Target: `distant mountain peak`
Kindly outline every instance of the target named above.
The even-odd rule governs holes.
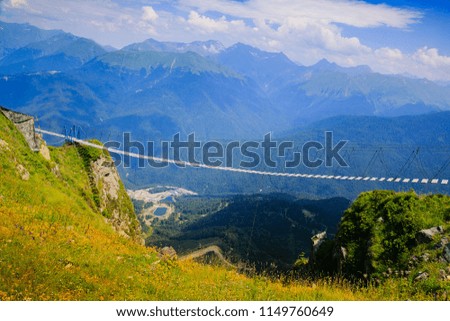
[[[297,65],[290,60],[283,52],[273,52],[265,51],[255,47],[242,43],[238,42],[226,49],[223,53],[230,53],[234,52],[237,54],[248,54],[253,57],[259,59],[273,59],[282,60],[287,63]]]
[[[250,53],[256,54],[260,55],[258,54],[268,53],[266,54],[270,53],[268,52],[263,51],[258,48],[250,46],[250,45],[239,42],[237,43],[236,43],[227,49],[231,51],[235,50],[246,51]]]
[[[217,60],[222,64],[230,68],[239,73],[255,80],[262,88],[269,89],[269,84],[282,75],[291,78],[297,73],[299,73],[300,66],[290,60],[284,53],[264,51],[246,44],[240,43],[236,43],[222,52],[217,56]]]
[[[183,52],[178,52],[147,50],[129,50],[123,49],[99,56],[86,65],[89,69],[91,64],[95,64],[99,63],[128,70],[141,71],[146,70],[148,73],[151,69],[160,68],[172,71],[177,70],[189,71],[194,74],[198,74],[204,72],[210,72],[220,74],[227,76],[239,76],[227,68],[222,66],[211,60],[191,51]]]
[[[247,44],[241,43],[242,42],[238,42],[229,47],[229,49],[240,48],[256,49],[258,48],[255,48]]]
[[[351,67],[343,67],[339,65],[324,58],[323,58],[313,65],[309,67],[316,71],[331,71],[342,72],[350,74],[372,73],[373,72],[370,67],[366,65],[362,65]]]
[[[324,58],[323,58],[320,60],[315,64],[311,66],[313,68],[317,70],[332,70],[340,68],[338,65],[332,62],[331,62]]]
[[[0,21],[0,59],[17,49],[18,49],[34,42],[41,41],[50,38],[56,35],[64,32],[60,30],[46,30],[40,29],[29,24],[8,23],[6,22]]]
[[[12,74],[23,73],[31,73],[43,71],[60,70],[69,70],[80,66],[93,58],[107,52],[103,48],[92,40],[76,36],[70,33],[60,32],[53,34],[44,34],[45,38],[38,33],[33,42],[27,44],[21,48],[5,50],[5,54],[0,61],[0,73]]]
[[[194,52],[202,56],[208,56],[218,54],[226,48],[219,42],[214,40],[202,41],[196,41],[188,43],[174,42],[161,42],[151,38],[148,39],[143,41],[143,42],[131,44],[123,48],[123,50],[128,51],[147,51],[166,52],[183,53],[190,52]]]

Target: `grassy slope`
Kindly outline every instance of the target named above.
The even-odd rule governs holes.
[[[280,281],[270,281],[263,277],[248,278],[228,269],[197,264],[191,261],[183,262],[165,259],[159,259],[154,249],[144,247],[115,233],[96,208],[88,177],[82,160],[74,146],[51,148],[52,161],[48,162],[43,157],[30,151],[21,135],[15,130],[14,126],[1,115],[0,122],[0,300],[351,300],[374,299],[409,299],[409,294],[399,293],[396,283],[388,284],[382,288],[352,289],[345,285],[321,281],[315,284],[306,281],[284,284]],[[30,172],[30,180],[23,180],[16,169],[19,163]]]
[[[198,299],[210,300],[231,299],[235,300],[294,299],[357,299],[349,290],[344,288],[333,291],[327,288],[320,289],[296,285],[287,287],[258,278],[252,279],[222,268],[205,266],[191,262],[182,262],[167,260],[159,260],[155,250],[141,246],[130,240],[117,235],[96,209],[89,181],[83,162],[74,145],[51,149],[52,162],[47,162],[43,157],[30,151],[23,138],[9,121],[0,116],[0,174],[0,300],[141,300]],[[31,173],[28,181],[22,180],[16,168],[19,163]],[[58,176],[51,171],[56,166],[60,169]]]

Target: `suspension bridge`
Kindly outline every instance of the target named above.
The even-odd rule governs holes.
[[[98,145],[82,139],[80,137],[81,132],[78,130],[67,130],[62,134],[38,128],[34,128],[37,133],[48,135],[55,137],[61,138],[67,141],[94,148],[108,151],[110,153],[127,156],[138,159],[151,160],[157,162],[162,162],[188,167],[202,168],[223,171],[269,176],[313,179],[346,181],[365,182],[383,182],[403,184],[418,184],[449,185],[449,179],[430,177],[402,177],[392,176],[378,177],[362,175],[361,176],[308,174],[304,173],[288,173],[264,171],[231,167],[212,166],[199,163],[193,163],[185,161],[164,158],[140,154],[129,152],[114,148]],[[444,165],[439,172],[442,172],[450,163],[450,158]],[[413,154],[408,158],[407,163],[411,161]],[[375,153],[374,158],[377,157]],[[403,172],[404,165],[401,172]]]

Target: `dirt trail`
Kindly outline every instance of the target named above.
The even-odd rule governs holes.
[[[215,253],[218,258],[224,263],[228,266],[235,268],[237,267],[235,266],[228,261],[227,261],[225,257],[223,256],[222,251],[219,246],[213,245],[202,249],[200,249],[184,256],[180,257],[179,260],[185,260],[194,259],[205,255],[212,252]]]

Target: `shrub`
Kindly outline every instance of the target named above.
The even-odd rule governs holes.
[[[412,191],[397,193],[390,191],[372,191],[361,194],[344,214],[337,235],[337,244],[347,249],[347,257],[342,266],[344,273],[359,277],[365,274],[380,274],[390,268],[396,270],[405,269],[416,245],[416,235],[422,229],[443,224],[450,204],[450,197],[438,195],[419,196]]]

